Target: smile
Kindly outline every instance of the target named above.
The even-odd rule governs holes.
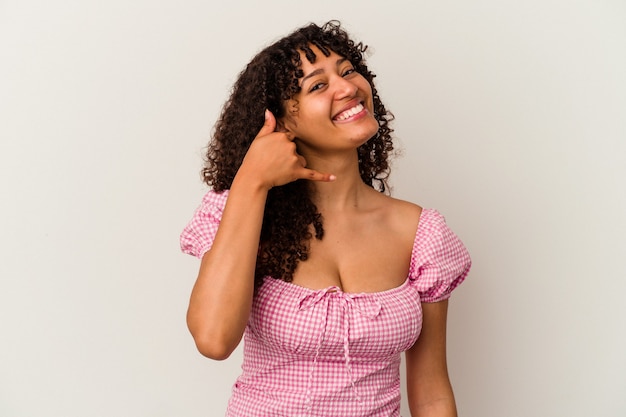
[[[363,104],[359,103],[358,104],[351,108],[347,110],[342,112],[333,119],[337,121],[342,121],[347,119],[363,111],[365,109],[364,108]]]

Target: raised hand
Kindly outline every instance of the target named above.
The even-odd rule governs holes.
[[[259,181],[261,186],[267,189],[285,184],[300,179],[305,179],[315,181],[331,181],[335,179],[334,175],[319,172],[306,167],[306,159],[297,153],[294,137],[290,133],[276,130],[277,123],[275,117],[270,111],[266,109],[264,124],[253,141],[245,157],[238,173],[255,181]]]

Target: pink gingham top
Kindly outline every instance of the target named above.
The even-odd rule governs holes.
[[[326,417],[342,416],[397,417],[400,411],[400,354],[414,344],[420,333],[422,322],[421,302],[434,302],[447,299],[453,289],[465,279],[471,264],[468,252],[437,211],[425,208],[421,215],[413,246],[408,276],[403,284],[390,290],[373,293],[347,293],[336,287],[314,290],[268,277],[254,298],[252,311],[245,331],[242,373],[235,383],[228,406],[227,417],[309,416]],[[217,231],[228,194],[209,191],[181,235],[181,247],[184,252],[200,258],[211,246]]]

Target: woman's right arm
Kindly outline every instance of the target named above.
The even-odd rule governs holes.
[[[266,111],[265,123],[250,147],[238,172],[233,181],[218,230],[211,248],[203,257],[198,276],[191,294],[187,316],[187,323],[199,351],[209,358],[223,360],[233,352],[241,340],[250,314],[254,289],[254,280],[256,261],[267,193],[272,187],[282,185],[298,179],[306,179],[318,181],[332,181],[335,177],[305,168],[307,162],[297,153],[293,139],[285,132],[275,132],[276,120],[270,112]]]

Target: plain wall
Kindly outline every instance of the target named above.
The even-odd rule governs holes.
[[[136,0],[83,1],[3,0],[0,9],[0,417],[66,416],[221,416],[240,366],[241,349],[223,363],[201,358],[185,326],[185,310],[199,261],[179,252],[177,237],[205,192],[199,176],[204,146],[236,75],[260,48],[304,23],[340,19],[355,36],[371,46],[369,64],[376,73],[380,95],[396,116],[395,130],[404,155],[393,165],[394,195],[440,210],[474,255],[471,276],[452,296],[449,318],[449,365],[461,416],[485,417],[626,416],[626,238],[626,3],[606,0],[525,0],[338,2]]]

